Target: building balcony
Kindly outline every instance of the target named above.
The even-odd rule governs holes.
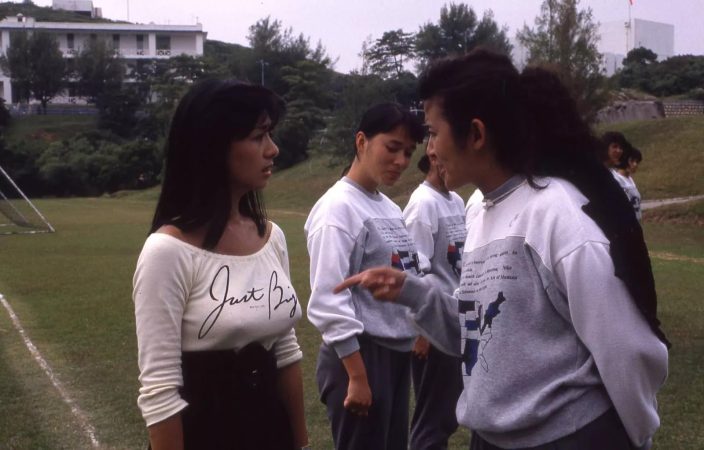
[[[201,56],[197,51],[193,50],[167,49],[159,49],[155,50],[155,54],[151,53],[149,49],[126,48],[122,48],[118,50],[114,50],[114,55],[127,59],[165,59],[183,54],[196,57]],[[80,53],[82,49],[73,49],[61,48],[62,53],[65,58],[76,58]]]

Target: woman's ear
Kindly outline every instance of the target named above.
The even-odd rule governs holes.
[[[366,147],[367,143],[366,135],[362,132],[360,131],[356,134],[355,138],[355,142],[357,153],[356,151],[356,156],[359,157]]]
[[[475,119],[477,118],[471,120],[468,144],[473,150],[479,150],[485,147],[487,142],[486,129],[484,123],[479,119]]]

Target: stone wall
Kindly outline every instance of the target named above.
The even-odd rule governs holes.
[[[665,110],[662,102],[649,100],[643,101],[630,100],[628,101],[618,101],[600,110],[597,114],[597,122],[602,123],[615,123],[629,121],[656,119],[665,117]]]
[[[665,117],[673,117],[697,115],[704,114],[704,101],[694,100],[680,100],[678,101],[667,101],[663,102]]]

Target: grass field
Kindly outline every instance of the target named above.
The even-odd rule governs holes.
[[[145,430],[135,403],[137,388],[136,348],[131,296],[131,278],[136,258],[145,237],[153,205],[152,200],[138,200],[128,196],[118,199],[106,198],[38,201],[38,205],[58,230],[56,234],[0,236],[0,289],[14,309],[27,333],[96,430],[98,439],[105,448],[138,449],[145,443]],[[663,425],[656,437],[656,449],[704,448],[704,426],[701,421],[704,398],[704,332],[701,321],[704,305],[700,295],[704,288],[704,234],[699,226],[687,224],[652,223],[646,225],[647,238],[655,255],[653,259],[660,299],[661,317],[675,346],[671,354],[670,378],[660,397]],[[4,310],[0,315],[0,412],[0,449],[44,448],[89,448],[89,442],[56,391],[31,357]],[[304,318],[297,329],[305,355],[304,368],[307,418],[315,449],[332,448],[323,407],[317,400],[313,379],[316,350],[320,341],[317,331]],[[302,233],[306,210],[292,207],[285,209],[273,209],[271,216],[286,232],[290,249],[292,276],[301,300],[308,298],[307,258]],[[467,434],[464,430],[453,439],[453,448],[466,448]]]
[[[114,197],[40,200],[36,204],[58,231],[54,234],[0,236],[0,290],[14,310],[27,333],[79,409],[84,412],[104,449],[143,449],[147,435],[136,404],[138,386],[131,281],[137,257],[147,232],[157,193],[156,189],[133,193],[120,193]],[[704,302],[700,294],[704,289],[704,202],[663,208],[646,214],[645,231],[653,262],[660,301],[660,315],[674,346],[670,355],[670,377],[659,398],[662,426],[655,439],[655,449],[704,449],[704,328],[703,324]],[[0,308],[0,449],[71,449],[90,448],[90,441],[72,413],[28,351],[4,308]],[[618,126],[645,152],[645,161],[636,179],[645,199],[704,194],[704,117],[666,121],[630,123]],[[287,234],[294,283],[304,307],[309,294],[307,256],[302,230],[309,208],[339,174],[340,167],[331,168],[320,157],[275,175],[266,193],[271,216]],[[303,360],[307,421],[314,449],[333,448],[323,406],[318,402],[314,379],[315,360],[321,337],[305,318],[298,325],[298,335],[305,355]],[[395,188],[386,193],[403,205],[421,177],[412,167]],[[452,448],[467,448],[468,434],[465,429],[453,437]],[[27,129],[41,140],[46,128],[26,124]],[[471,188],[461,192],[466,197]]]

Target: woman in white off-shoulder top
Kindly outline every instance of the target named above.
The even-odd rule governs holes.
[[[301,449],[308,445],[303,406],[302,377],[299,362],[302,356],[293,327],[302,315],[296,293],[291,283],[285,236],[279,227],[267,220],[259,192],[267,185],[278,150],[271,137],[271,131],[285,110],[283,101],[268,89],[233,81],[209,80],[194,86],[180,102],[173,118],[166,148],[164,180],[151,229],[140,256],[134,278],[134,298],[141,384],[138,403],[149,431],[150,444],[152,449]]]

